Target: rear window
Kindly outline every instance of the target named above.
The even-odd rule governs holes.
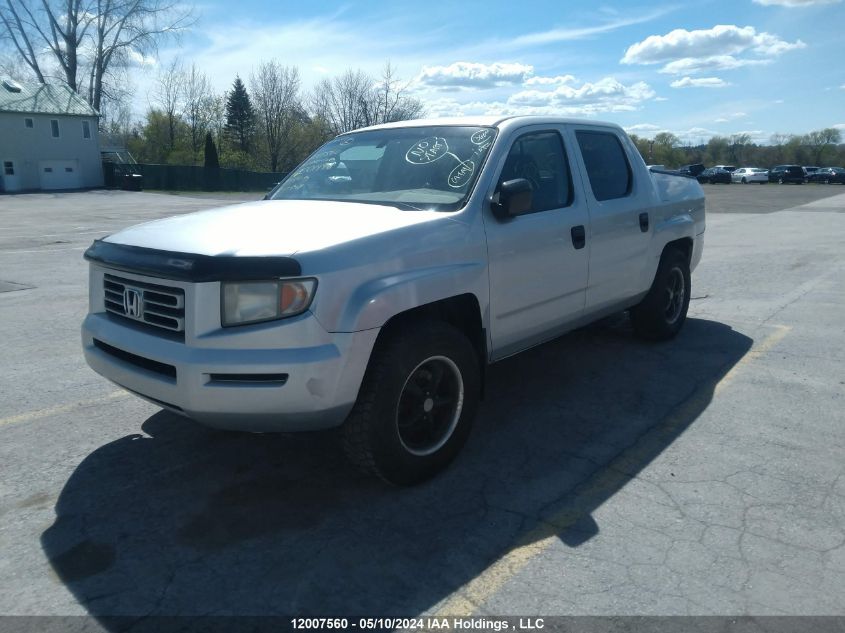
[[[802,168],[798,166],[790,166],[786,168],[786,171],[791,174],[803,176],[803,172],[804,173]]]
[[[629,163],[619,140],[615,134],[603,132],[585,131],[576,131],[576,135],[594,196],[597,201],[603,201],[625,197],[630,194],[632,185],[632,175]]]

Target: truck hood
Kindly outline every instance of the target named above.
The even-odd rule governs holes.
[[[392,206],[349,202],[302,200],[279,200],[238,204],[144,223],[110,235],[103,241],[139,247],[205,255],[266,256],[290,256],[296,253],[325,249],[334,245],[421,223],[442,219],[449,214],[432,211],[403,210]]]

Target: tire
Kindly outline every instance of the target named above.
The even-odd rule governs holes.
[[[743,177],[741,180],[742,185],[743,184],[747,184],[747,182],[746,178]]]
[[[437,321],[410,321],[383,334],[374,349],[356,402],[342,429],[344,450],[349,461],[366,473],[373,474],[394,485],[408,486],[420,483],[434,476],[447,467],[466,442],[477,410],[480,396],[480,372],[478,356],[467,337],[450,325]]]
[[[784,184],[784,182],[783,178],[779,178],[777,181],[780,185]]]
[[[650,290],[641,303],[630,310],[631,320],[637,335],[650,340],[667,340],[676,336],[685,322],[689,304],[691,288],[689,262],[686,254],[674,247],[664,252]]]

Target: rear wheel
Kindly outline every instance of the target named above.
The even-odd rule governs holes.
[[[477,355],[469,340],[456,328],[442,322],[418,321],[385,333],[374,350],[356,403],[343,428],[344,449],[350,461],[364,471],[376,475],[394,485],[414,485],[434,476],[452,461],[466,441],[477,409],[480,392],[480,373]]]
[[[741,182],[743,184],[747,184],[747,181],[745,177],[742,177]]]
[[[690,296],[690,276],[688,256],[676,247],[664,252],[651,288],[642,302],[630,310],[632,323],[637,334],[651,340],[667,340],[677,335],[686,319]]]

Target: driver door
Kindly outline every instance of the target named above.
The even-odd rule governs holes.
[[[560,130],[546,127],[532,128],[517,131],[506,157],[500,162],[496,190],[505,181],[517,178],[526,178],[532,186],[532,209],[527,213],[511,219],[497,219],[488,208],[483,212],[487,237],[490,286],[490,313],[491,359],[496,360],[554,337],[566,329],[567,324],[581,316],[585,307],[589,254],[589,219],[585,201],[579,190],[575,190],[570,166],[571,161]]]

